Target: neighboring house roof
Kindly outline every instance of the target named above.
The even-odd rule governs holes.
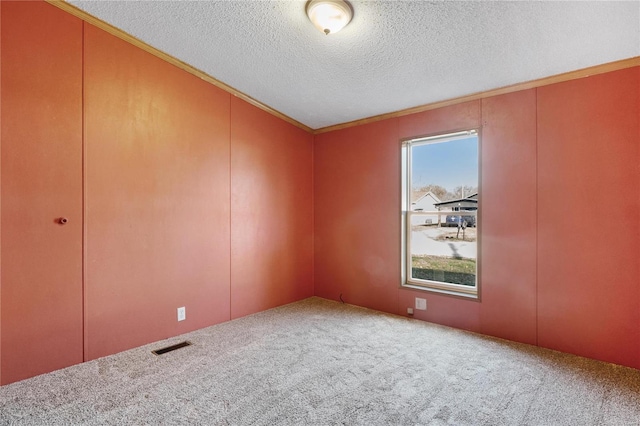
[[[428,196],[432,198],[434,202],[434,205],[441,202],[441,200],[434,194],[430,191],[428,191],[423,195],[418,198],[414,201],[413,200],[412,204],[416,204]]]
[[[477,208],[478,198],[478,193],[474,193],[467,197],[436,203],[434,205],[439,208],[444,207],[453,207],[453,206]]]

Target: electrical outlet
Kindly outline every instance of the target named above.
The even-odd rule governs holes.
[[[416,298],[415,301],[415,309],[418,310],[426,310],[427,308],[427,303],[426,299],[420,298]]]
[[[407,314],[409,315],[413,315],[414,311],[413,308],[409,308],[411,307],[407,308]]]
[[[186,307],[180,307],[178,308],[177,309],[177,319],[178,321],[182,321],[186,319]]]

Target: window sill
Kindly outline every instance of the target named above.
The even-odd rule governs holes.
[[[400,286],[400,288],[405,289],[423,291],[441,294],[451,296],[463,298],[465,299],[479,301],[479,296],[477,290],[472,293],[468,292],[464,292],[458,291],[454,289],[448,289],[435,287],[431,287],[426,285],[421,285],[409,283],[405,283]]]

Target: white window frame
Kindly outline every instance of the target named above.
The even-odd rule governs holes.
[[[478,148],[480,148],[480,135],[478,130],[472,129],[464,131],[406,140],[402,141],[401,148],[401,231],[402,238],[401,269],[401,287],[429,291],[471,298],[479,298],[479,281],[480,235],[478,230],[477,246],[475,286],[471,286],[437,281],[417,279],[411,277],[412,264],[411,249],[411,225],[413,216],[438,216],[440,222],[440,218],[451,215],[452,211],[411,211],[411,190],[412,186],[411,165],[411,147],[433,143],[442,143],[467,138],[472,135],[478,138]],[[476,216],[476,229],[479,229],[478,209],[474,211],[464,211],[464,216]],[[478,153],[478,164],[480,159]],[[480,182],[478,175],[478,186]]]

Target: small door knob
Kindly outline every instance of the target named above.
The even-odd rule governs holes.
[[[68,221],[68,219],[64,217],[62,217],[58,219],[59,223],[63,225],[67,223]]]

